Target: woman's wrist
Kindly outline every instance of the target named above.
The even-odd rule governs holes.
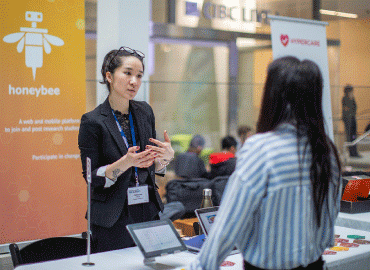
[[[125,156],[122,157],[122,158],[115,162],[107,166],[106,173],[106,177],[110,179],[115,182],[122,173],[124,172],[129,168],[125,168],[124,164]]]
[[[108,165],[105,176],[114,182],[116,182],[118,178],[122,173],[121,169],[117,167],[118,168],[113,168],[116,167],[112,164],[110,165]]]
[[[169,159],[158,159],[159,164],[163,167],[164,167],[168,166],[170,162],[175,158],[173,157]]]

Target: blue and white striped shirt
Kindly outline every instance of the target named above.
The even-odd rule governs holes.
[[[241,251],[245,260],[256,267],[268,269],[289,269],[310,264],[318,259],[326,248],[334,245],[334,223],[340,207],[341,179],[334,157],[332,158],[333,180],[329,187],[328,197],[325,201],[321,215],[321,226],[317,227],[310,180],[310,168],[311,158],[310,149],[308,145],[304,156],[306,138],[302,139],[300,143],[300,155],[302,164],[301,179],[297,146],[296,128],[289,124],[282,124],[274,131],[255,135],[247,140],[237,155],[237,163],[235,172],[230,176],[219,210],[209,236],[205,242],[196,260],[191,263],[188,268],[194,270],[205,269],[213,270],[217,269],[235,245]]]

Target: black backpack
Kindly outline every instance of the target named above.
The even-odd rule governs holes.
[[[185,209],[185,217],[195,217],[194,210],[200,208],[202,202],[203,196],[203,189],[208,188],[213,189],[213,181],[208,179],[202,178],[197,178],[195,179],[175,179],[168,182],[166,186],[166,198],[168,203],[176,201],[180,201],[184,205]]]
[[[216,206],[219,206],[221,202],[222,197],[227,183],[230,176],[217,176],[219,177],[215,177],[212,181],[213,182],[212,193],[213,204]]]

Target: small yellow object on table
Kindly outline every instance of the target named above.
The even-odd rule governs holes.
[[[337,251],[347,251],[350,249],[348,247],[334,246],[335,247],[331,247],[330,250]]]

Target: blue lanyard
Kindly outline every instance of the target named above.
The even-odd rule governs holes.
[[[129,116],[130,128],[133,145],[134,146],[136,146],[136,140],[134,128],[133,119],[131,112],[130,111]],[[115,119],[120,132],[123,139],[127,148],[128,149],[129,149],[129,145],[126,137],[113,110],[112,111],[113,115]],[[135,171],[135,176],[136,186],[139,186],[138,175],[138,168],[136,167],[134,167]]]

